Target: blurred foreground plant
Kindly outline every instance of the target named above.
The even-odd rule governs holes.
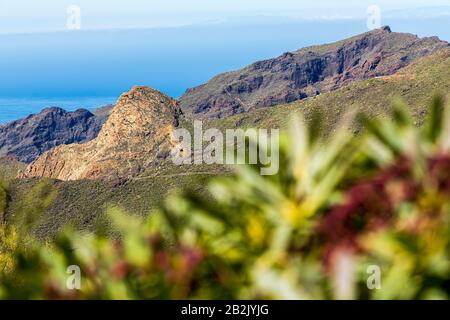
[[[16,257],[19,252],[25,252],[30,244],[33,251],[35,244],[31,236],[33,226],[45,209],[49,206],[56,196],[55,192],[45,180],[40,182],[35,185],[14,210],[14,214],[10,217],[7,217],[7,210],[10,200],[7,178],[0,178],[0,280],[2,275],[16,275],[18,270],[16,265],[17,261]]]
[[[450,118],[444,111],[442,98],[436,97],[431,105],[428,120],[422,128],[417,128],[403,105],[399,101],[393,105],[392,120],[360,118],[367,130],[357,138],[349,135],[346,124],[328,140],[321,139],[315,130],[320,127],[319,116],[308,127],[300,120],[296,121],[290,133],[282,137],[280,153],[280,173],[275,176],[259,176],[259,168],[250,166],[240,167],[234,176],[214,179],[209,186],[210,197],[202,198],[193,193],[185,192],[171,196],[164,207],[143,220],[127,214],[116,208],[110,208],[109,213],[119,236],[113,240],[108,235],[88,234],[68,230],[49,246],[36,245],[26,250],[17,250],[14,257],[15,272],[2,274],[0,284],[2,298],[165,299],[197,298],[212,299],[226,298],[291,299],[411,299],[449,298],[450,260]],[[68,290],[66,269],[72,264],[81,268],[81,290]],[[370,270],[381,270],[381,283],[373,285]]]

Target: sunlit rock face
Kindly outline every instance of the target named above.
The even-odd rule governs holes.
[[[173,146],[172,135],[177,126],[181,111],[174,100],[158,91],[147,87],[136,86],[130,91],[122,95],[119,99],[97,137],[89,142],[82,144],[61,145],[45,153],[18,175],[23,178],[36,177],[46,177],[64,180],[74,180],[108,178],[127,177],[138,173],[154,161],[159,158],[168,156]]]

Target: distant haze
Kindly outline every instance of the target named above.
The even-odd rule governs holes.
[[[82,12],[83,29],[132,28],[178,26],[182,25],[224,20],[232,18],[253,15],[271,15],[307,18],[316,18],[335,19],[341,17],[364,19],[366,14],[366,9],[371,5],[378,5],[384,14],[393,11],[401,11],[414,15],[424,7],[450,6],[449,0],[344,0],[337,1],[333,0],[304,1],[300,0],[157,0],[57,0],[1,0],[0,5],[0,33],[50,31],[63,30],[66,25],[66,11],[69,5],[78,5]]]

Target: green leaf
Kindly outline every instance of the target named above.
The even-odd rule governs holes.
[[[444,115],[444,98],[440,95],[436,94],[433,99],[431,104],[429,114],[425,123],[424,130],[425,136],[430,142],[435,143],[439,137],[444,126],[444,121],[443,123]]]

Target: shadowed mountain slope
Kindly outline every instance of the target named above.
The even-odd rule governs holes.
[[[129,92],[122,95],[103,126],[97,138],[84,144],[61,145],[45,153],[32,163],[21,173],[20,177],[46,177],[64,180],[77,180],[115,177],[120,178],[139,173],[144,168],[158,159],[162,159],[168,156],[171,149],[171,135],[178,123],[178,117],[182,114],[175,101],[158,91],[145,87],[136,86]]]
[[[53,107],[44,109],[40,113],[18,120],[6,124],[0,125],[0,156],[12,156],[25,163],[29,163],[35,160],[40,154],[57,146],[62,144],[81,143],[94,139],[98,134],[107,117],[106,115],[96,116],[88,110],[83,109],[79,109],[73,112],[68,112],[60,108]]]

